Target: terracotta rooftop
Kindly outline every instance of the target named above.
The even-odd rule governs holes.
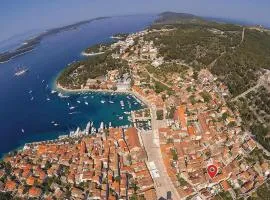
[[[42,192],[40,188],[32,187],[29,189],[29,196],[32,197],[39,197],[40,196]]]
[[[229,181],[225,180],[220,183],[222,187],[224,190],[224,191],[228,191],[231,187],[228,182]]]
[[[128,137],[128,142],[127,140],[128,146],[130,150],[137,147],[141,148],[141,146],[138,135],[137,129],[135,127],[131,127],[127,129],[126,134]]]
[[[177,109],[175,115],[175,119],[178,120],[181,125],[182,128],[186,130],[187,126],[187,120],[185,112],[186,112],[186,106],[184,105],[180,105]]]

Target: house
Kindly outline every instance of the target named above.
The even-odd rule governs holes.
[[[187,120],[186,111],[186,107],[185,105],[182,105],[178,106],[176,111],[175,114],[174,118],[180,125],[182,130],[187,130]]]
[[[139,141],[138,133],[137,129],[135,127],[131,127],[126,130],[126,134],[128,139],[127,140],[128,147],[130,151],[130,152],[135,151],[139,151],[141,148],[140,139]]]
[[[31,187],[29,190],[28,195],[29,197],[36,198],[40,197],[42,193],[42,190],[39,188],[35,187]]]
[[[15,182],[11,180],[7,180],[5,184],[5,190],[7,191],[11,191],[15,190],[17,186],[16,182]]]
[[[73,187],[71,190],[71,196],[75,198],[76,199],[84,199],[84,195],[83,191],[77,188]]]

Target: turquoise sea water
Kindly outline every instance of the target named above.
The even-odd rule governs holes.
[[[53,94],[51,92],[57,74],[68,64],[76,60],[83,59],[81,52],[88,46],[102,42],[111,41],[110,36],[120,32],[135,32],[143,29],[149,25],[155,18],[155,16],[142,16],[115,17],[92,22],[88,24],[81,26],[77,29],[63,32],[46,38],[40,43],[34,51],[15,58],[9,62],[0,64],[0,89],[1,93],[0,100],[0,155],[17,148],[27,142],[37,141],[56,138],[60,135],[65,134],[79,126],[84,129],[88,121],[92,120],[97,128],[102,120],[107,125],[110,121],[113,126],[129,125],[128,114],[123,113],[142,107],[135,99],[130,96],[122,94],[112,95],[108,93],[97,93],[65,94],[68,98],[59,97],[57,93]],[[14,77],[15,68],[19,66],[26,66],[30,69],[28,73],[20,77]],[[124,102],[125,108],[121,110],[120,101]],[[76,107],[71,110],[70,107]],[[105,103],[101,103],[104,99]],[[112,101],[115,103],[108,103]]]

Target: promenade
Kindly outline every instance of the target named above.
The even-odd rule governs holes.
[[[158,130],[159,128],[164,126],[164,121],[162,120],[156,120],[156,109],[151,105],[142,97],[140,95],[136,94],[137,97],[143,102],[147,105],[151,112],[151,118],[152,130],[141,132],[141,136],[144,147],[147,153],[148,160],[147,161],[148,169],[149,169],[153,179],[158,200],[159,199],[165,199],[180,200],[181,198],[178,193],[169,176],[166,170],[163,160],[160,148],[159,139],[159,135]]]

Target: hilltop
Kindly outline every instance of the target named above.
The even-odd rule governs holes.
[[[190,23],[202,23],[206,21],[202,19],[203,18],[191,14],[185,13],[180,13],[168,12],[164,12],[158,15],[158,19],[155,22],[155,24],[173,24]]]

